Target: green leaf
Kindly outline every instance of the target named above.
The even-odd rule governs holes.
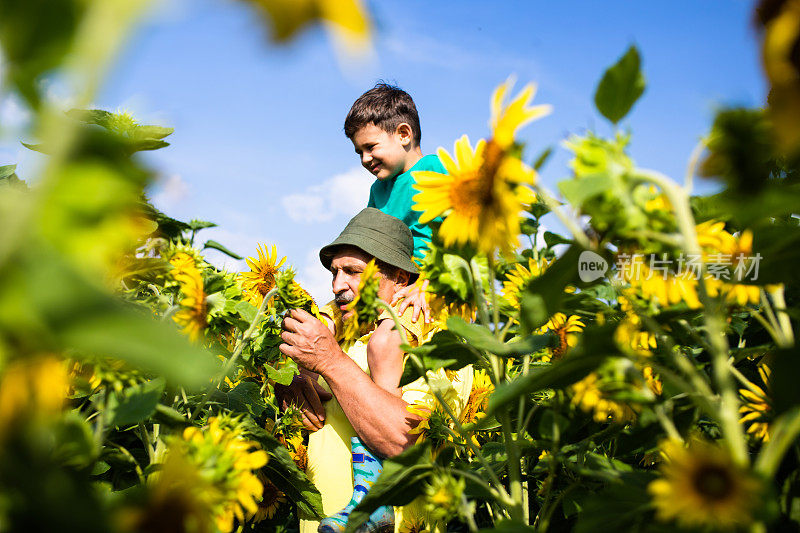
[[[239,301],[235,307],[235,311],[245,320],[250,323],[252,323],[256,316],[258,309],[249,302],[245,301]]]
[[[546,148],[538,155],[533,164],[533,167],[538,173],[541,169],[553,153],[553,148],[551,146]]]
[[[565,180],[558,183],[558,188],[571,205],[575,207],[581,207],[585,201],[601,194],[611,189],[613,185],[612,178],[606,174],[596,174],[580,178]]]
[[[0,180],[9,178],[15,174],[16,169],[17,165],[10,165],[0,166]]]
[[[767,185],[773,173],[779,173],[775,160],[776,151],[773,139],[773,132],[768,118],[764,109],[728,108],[717,112],[708,142],[708,154],[700,166],[700,174],[707,177],[718,177],[728,184],[730,191],[748,195],[757,192]]]
[[[456,335],[449,331],[445,330],[437,332],[427,343],[415,348],[407,347],[405,351],[416,354],[420,359],[426,371],[435,371],[441,368],[452,370],[457,370],[477,361],[480,356],[473,347],[461,341]],[[406,362],[400,382],[400,386],[408,385],[423,376],[409,358]]]
[[[645,80],[640,68],[640,57],[636,46],[630,46],[624,55],[612,66],[606,70],[596,90],[594,99],[596,107],[602,115],[615,124],[627,115],[629,111],[645,90]]]
[[[626,476],[626,482],[612,484],[581,503],[582,511],[579,515],[575,528],[575,533],[594,533],[598,531],[630,531],[667,532],[676,530],[672,524],[659,524],[652,519],[652,504],[650,496],[647,490],[647,484],[655,477],[651,474],[637,473]]]
[[[291,384],[295,375],[298,375],[298,371],[296,366],[287,365],[280,368],[281,369],[276,369],[269,365],[265,365],[265,370],[266,368],[268,378],[273,380],[277,383],[287,386]]]
[[[513,519],[501,519],[491,528],[484,528],[477,530],[481,533],[527,533],[537,531],[534,528],[522,522],[511,520]]]
[[[154,419],[161,423],[171,426],[187,426],[192,424],[186,417],[176,410],[172,408],[159,403],[156,406],[154,415]]]
[[[544,239],[547,247],[551,247],[562,244],[571,244],[574,242],[570,239],[568,239],[558,234],[547,231],[544,234]]]
[[[227,408],[235,412],[249,413],[255,418],[260,417],[266,408],[266,404],[261,397],[260,387],[257,383],[246,381],[240,383],[233,389],[227,393]]]
[[[562,359],[549,366],[538,366],[532,367],[527,375],[521,375],[508,384],[498,387],[490,397],[488,415],[493,414],[511,402],[516,402],[520,396],[551,388],[557,389],[566,387],[582,379],[601,365],[607,357],[620,354],[613,340],[613,333],[616,326],[612,324],[600,327],[591,327],[584,330],[579,345],[573,349]]]
[[[800,389],[797,385],[797,377],[800,373],[800,350],[797,346],[789,349],[776,350],[770,354],[767,363],[772,371],[770,375],[770,393],[772,397],[772,406],[775,417],[800,404]]]
[[[147,419],[153,414],[165,388],[165,381],[161,379],[156,379],[125,389],[119,393],[113,393],[109,398],[109,408],[114,414],[111,425],[120,427],[138,423]]]
[[[461,299],[466,299],[472,290],[469,275],[470,269],[469,265],[465,259],[458,255],[452,254],[444,254],[443,259],[444,266],[446,271],[440,277],[438,281],[450,287]]]
[[[212,222],[197,219],[192,219],[189,223],[190,230],[198,231],[206,228],[217,227],[217,224]]]
[[[268,463],[263,468],[265,474],[279,489],[285,493],[290,500],[296,504],[299,518],[309,520],[318,520],[325,517],[322,506],[322,499],[320,493],[304,472],[299,469],[293,460],[288,450],[278,441],[261,428],[255,428],[251,432],[270,456]]]
[[[352,512],[347,523],[346,533],[354,533],[360,526],[366,522],[373,511],[384,505],[390,505],[401,506],[409,503],[423,492],[425,482],[433,471],[434,467],[430,457],[431,453],[429,442],[425,442],[420,445],[413,446],[396,456],[384,460],[382,474],[372,486],[364,498]]]
[[[533,219],[528,219],[526,218],[521,221],[520,228],[521,233],[527,235],[533,235],[538,231],[539,225],[537,221]]]
[[[142,139],[155,139],[159,140],[170,135],[174,132],[174,128],[151,125],[141,125],[136,128],[135,133],[136,137]]]
[[[204,245],[203,249],[207,249],[209,248],[217,250],[237,260],[243,259],[243,257],[233,252],[221,244],[216,241],[212,240],[208,240]]]
[[[521,297],[520,321],[525,331],[532,332],[547,322],[552,315],[559,311],[561,303],[565,295],[565,287],[578,283],[578,259],[582,250],[581,246],[573,245],[540,276],[530,283]]]
[[[70,48],[77,29],[81,22],[88,3],[77,0],[6,0],[0,3],[0,42],[4,58],[5,78],[15,85],[24,98],[35,107],[39,104],[43,84],[38,83],[38,77],[59,67],[64,60]]]
[[[551,345],[552,338],[548,335],[527,336],[519,340],[508,342],[503,342],[496,339],[490,330],[484,326],[477,324],[469,324],[459,317],[450,317],[447,321],[448,330],[452,331],[466,340],[468,344],[479,350],[484,350],[502,357],[512,357],[520,355],[531,354]]]

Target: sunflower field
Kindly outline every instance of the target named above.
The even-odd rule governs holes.
[[[646,89],[638,50],[632,46],[600,76],[594,105],[614,128],[607,138],[591,132],[568,137],[569,177],[551,192],[537,179],[551,152],[517,142],[518,131],[554,110],[534,100],[536,85],[500,84],[487,99],[488,135],[474,143],[464,136],[437,152],[448,173],[418,172],[414,207],[434,228],[433,244],[420,265],[434,319],[442,328],[421,346],[409,347],[401,384],[470,366],[475,376],[467,404],[459,413],[445,396],[408,408],[420,418],[415,445],[384,461],[384,472],[351,516],[347,531],[356,531],[379,506],[416,504],[396,527],[400,531],[800,531],[800,354],[794,332],[800,319],[800,9],[796,1],[761,2],[756,11],[770,101],[762,108],[719,108],[680,182],[632,161],[628,149],[632,134],[617,127]],[[201,238],[212,222],[177,220],[153,207],[145,192],[156,173],[136,154],[168,147],[172,128],[139,123],[132,115],[88,108],[99,86],[150,3],[145,0],[0,0],[0,43],[7,79],[0,95],[15,93],[32,112],[36,143],[25,146],[47,155],[39,176],[19,178],[13,161],[0,167],[0,531],[163,532],[297,531],[299,519],[323,518],[320,493],[306,475],[308,435],[298,408],[280,409],[274,387],[291,383],[299,368],[279,350],[282,317],[290,308],[320,312],[276,247],[266,242],[247,256],[248,272],[227,272],[208,263],[203,252],[211,248],[241,260],[222,243]],[[370,39],[370,20],[358,1],[248,0],[280,45],[308,24],[324,22],[346,49]],[[78,104],[66,112],[49,102],[38,79],[53,73],[69,75]],[[366,280],[354,314],[363,318],[383,307]],[[716,180],[720,193],[693,195],[697,179]],[[541,230],[544,215],[559,219],[564,235]]]

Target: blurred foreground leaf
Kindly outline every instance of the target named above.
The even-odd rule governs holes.
[[[604,117],[616,124],[625,116],[643,93],[645,88],[645,80],[640,68],[640,57],[636,46],[630,46],[624,55],[612,66],[607,69],[597,87],[594,98],[596,107]]]

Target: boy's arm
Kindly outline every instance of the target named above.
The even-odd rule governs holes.
[[[369,339],[367,346],[367,359],[371,377],[374,383],[384,390],[398,397],[401,396],[400,380],[403,370],[403,361],[404,353],[400,348],[402,341],[400,334],[394,327],[394,320],[384,319],[380,323]]]

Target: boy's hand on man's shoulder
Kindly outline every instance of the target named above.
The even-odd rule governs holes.
[[[413,307],[412,321],[416,323],[421,314],[424,315],[425,323],[432,323],[430,311],[425,292],[428,285],[428,280],[424,280],[420,287],[416,284],[409,285],[396,292],[390,305],[393,306],[402,300],[398,309],[398,315],[401,317],[409,306]]]

